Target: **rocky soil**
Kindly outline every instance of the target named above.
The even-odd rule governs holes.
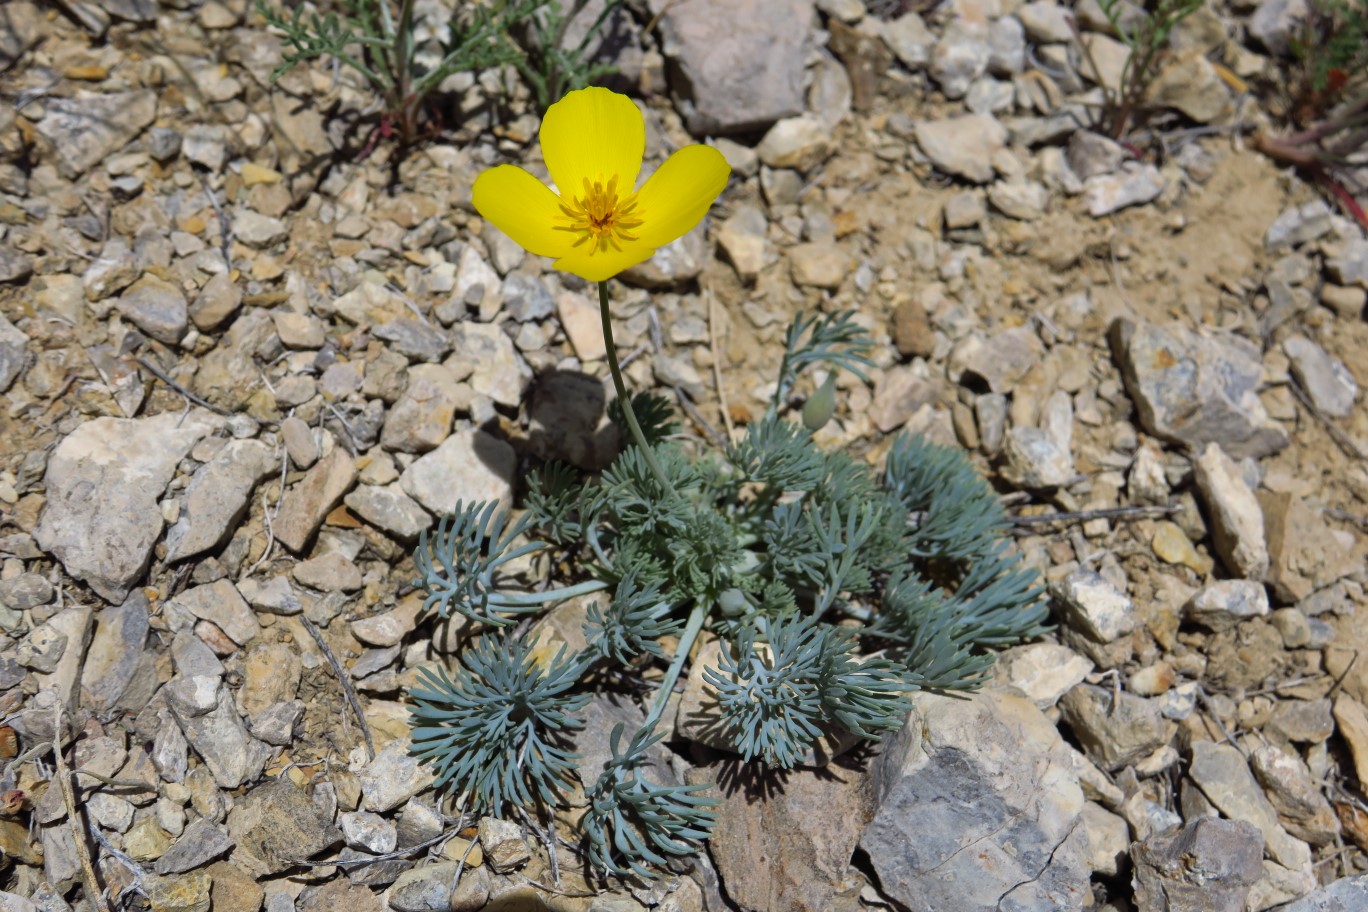
[[[1099,909],[1124,910],[1362,909],[1368,906],[1368,578],[1368,419],[1358,385],[1368,381],[1368,238],[1305,183],[1244,146],[1249,130],[1270,123],[1260,94],[1285,53],[1299,7],[1284,0],[1209,4],[1177,28],[1152,98],[1158,118],[1128,146],[1086,130],[1126,56],[1093,1],[954,0],[918,11],[892,0],[654,0],[614,12],[601,47],[647,114],[649,168],[679,145],[707,139],[732,161],[735,177],[705,224],[613,284],[619,340],[632,386],[670,395],[696,438],[723,436],[764,410],[788,319],[799,309],[855,309],[878,343],[869,384],[844,376],[840,409],[821,439],[876,460],[901,429],[965,447],[1013,506],[1021,551],[1047,581],[1057,632],[1001,656],[992,686],[969,701],[919,695],[915,722],[879,749],[766,780],[679,737],[669,761],[684,775],[723,783],[721,819],[709,853],[650,884],[586,879],[576,851],[531,820],[470,819],[432,790],[432,775],[409,756],[403,690],[422,666],[446,661],[464,634],[421,617],[410,554],[416,537],[459,500],[517,500],[523,473],[549,456],[601,468],[618,444],[603,415],[607,374],[592,291],[482,223],[468,203],[474,175],[503,160],[538,169],[535,110],[516,78],[492,71],[449,78],[440,95],[443,130],[401,160],[385,141],[363,156],[374,98],[346,72],[320,64],[268,81],[283,49],[244,0],[66,0],[50,7],[12,0],[0,7],[0,844],[0,908],[17,912],[149,907],[166,912],[354,912],[500,909],[609,910]],[[627,697],[597,702],[582,742],[588,777],[614,719],[639,710]],[[447,2],[420,2],[419,38],[440,35]],[[535,633],[573,640],[574,618],[552,614]]]

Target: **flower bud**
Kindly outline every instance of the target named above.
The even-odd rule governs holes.
[[[805,427],[810,431],[815,432],[825,426],[833,416],[836,404],[835,389],[835,371],[828,373],[826,378],[822,385],[809,397],[802,410],[802,420]]]

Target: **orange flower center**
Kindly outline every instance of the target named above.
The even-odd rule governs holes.
[[[560,208],[563,214],[560,220],[566,224],[556,225],[556,230],[569,231],[580,235],[573,246],[578,247],[588,241],[592,246],[590,253],[612,249],[621,251],[621,241],[634,241],[638,239],[632,232],[643,223],[636,210],[638,194],[632,193],[619,199],[617,191],[617,175],[606,182],[583,180],[583,196],[575,197],[568,194],[561,197]]]

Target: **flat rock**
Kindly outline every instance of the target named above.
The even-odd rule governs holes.
[[[207,865],[211,861],[229,851],[235,843],[221,828],[208,818],[199,818],[187,826],[173,845],[156,863],[155,870],[159,875],[178,874]]]
[[[1247,822],[1203,815],[1177,831],[1157,833],[1132,847],[1137,912],[1244,912],[1250,888],[1263,877],[1262,855],[1263,841],[1258,829]]]
[[[480,429],[467,426],[459,428],[436,449],[414,461],[401,475],[400,484],[402,490],[435,516],[453,514],[458,502],[497,501],[506,507],[511,505],[516,456],[510,444]]]
[[[999,654],[994,666],[994,677],[1000,684],[1018,689],[1042,711],[1053,707],[1064,694],[1084,680],[1094,667],[1091,661],[1063,645],[1044,642],[1015,647]]]
[[[1340,285],[1357,285],[1361,287],[1368,287],[1368,239],[1356,238],[1344,243],[1338,252],[1326,259],[1326,267],[1329,274]]]
[[[559,320],[576,355],[584,362],[604,360],[607,351],[598,305],[585,296],[576,292],[567,291],[560,294],[556,300]]]
[[[681,79],[671,81],[688,128],[694,135],[743,133],[764,129],[779,119],[803,112],[804,49],[814,17],[813,0],[688,0],[678,3],[650,0],[651,14],[660,16],[663,51],[668,61],[678,68]]]
[[[451,339],[447,333],[427,322],[414,319],[400,319],[374,327],[374,336],[389,343],[390,348],[413,361],[430,362],[439,362],[451,350]]]
[[[1243,755],[1229,743],[1195,742],[1192,746],[1192,759],[1189,769],[1189,776],[1207,798],[1228,818],[1253,824],[1262,834],[1266,850],[1271,858],[1286,867],[1299,871],[1310,864],[1311,856],[1307,845],[1291,836],[1279,823],[1277,813],[1255,780]]]
[[[729,897],[744,909],[787,909],[793,912],[827,912],[832,909],[838,892],[848,890],[854,879],[850,866],[851,856],[878,808],[874,778],[867,769],[827,767],[820,769],[802,766],[789,771],[781,788],[758,802],[747,788],[738,785],[723,791],[721,804],[713,810],[720,816],[708,844]],[[732,758],[690,775],[689,780],[738,781],[743,763]]]
[[[935,382],[928,378],[924,366],[910,365],[895,365],[884,371],[876,378],[874,394],[869,410],[869,416],[881,432],[888,433],[896,430],[904,425],[924,407],[939,399],[939,390]]]
[[[323,592],[354,592],[362,588],[363,582],[361,573],[353,561],[336,552],[330,551],[296,564],[292,570],[295,580],[305,587]]]
[[[812,115],[804,114],[797,117],[786,118],[775,123],[767,132],[756,149],[761,162],[772,168],[787,168],[806,173],[826,160],[833,151],[829,129],[819,118]]]
[[[1308,6],[1307,0],[1262,0],[1249,18],[1248,25],[1249,34],[1268,51],[1279,55],[1289,53],[1291,42],[1302,34]]]
[[[415,453],[424,453],[437,447],[450,434],[456,410],[469,406],[470,391],[461,385],[450,370],[440,364],[418,364],[409,369],[407,385],[402,396],[387,412],[380,443],[388,450]]]
[[[1266,744],[1253,750],[1250,755],[1250,766],[1278,815],[1280,821],[1291,835],[1318,847],[1332,843],[1340,833],[1341,827],[1334,811],[1305,763],[1295,751],[1282,749],[1271,744]]]
[[[105,712],[115,707],[134,679],[143,663],[147,638],[150,629],[149,600],[142,590],[134,590],[120,605],[103,608],[97,616],[94,631],[82,670],[82,705],[98,712]]]
[[[261,629],[251,608],[230,580],[222,579],[209,584],[191,587],[175,597],[171,603],[184,609],[197,618],[213,623],[236,644],[244,645],[257,636]]]
[[[167,562],[171,563],[218,548],[227,542],[248,509],[252,493],[259,483],[278,469],[278,461],[271,448],[262,442],[250,440],[229,440],[209,461],[196,471],[180,500],[180,516],[167,532]]]
[[[936,167],[945,173],[963,178],[977,184],[987,184],[993,179],[994,171],[992,161],[995,153],[1005,147],[1008,135],[1005,127],[990,115],[973,114],[932,121],[921,121],[914,126],[914,134],[918,145]]]
[[[849,272],[851,263],[849,255],[840,247],[830,241],[795,244],[788,252],[792,278],[795,284],[801,287],[813,287],[836,290]]]
[[[932,52],[929,69],[931,76],[939,85],[944,95],[950,99],[963,98],[972,83],[987,71],[992,54],[988,25],[982,21],[956,16],[946,24]]]
[[[620,273],[620,278],[624,283],[644,288],[660,290],[682,288],[699,276],[711,255],[711,249],[706,240],[707,222],[705,218],[699,225],[681,237],[656,250],[653,256],[642,262],[632,266]]]
[[[261,862],[268,874],[283,873],[300,861],[306,860],[339,843],[342,837],[340,831],[321,815],[311,800],[285,776],[252,790],[244,797],[237,799],[227,821],[229,834],[242,849]]]
[[[973,910],[1026,909],[1080,910],[1089,891],[1086,829],[1078,824],[1084,801],[1070,752],[1056,729],[1033,704],[1021,697],[984,691],[962,700],[925,693],[914,694],[915,720],[887,741],[872,770],[880,801],[878,813],[860,840],[885,894],[907,908]]]
[[[418,503],[406,494],[398,483],[384,486],[361,485],[345,496],[344,502],[351,511],[364,521],[402,541],[409,542],[416,540],[420,533],[432,525],[433,519]]]
[[[1268,250],[1276,252],[1318,239],[1333,228],[1333,212],[1324,200],[1316,199],[1304,204],[1287,208],[1272,222],[1265,235],[1265,246]]]
[[[1198,449],[1215,442],[1231,457],[1238,459],[1248,456],[1259,458],[1281,450],[1289,441],[1286,433],[1270,420],[1257,392],[1263,380],[1263,367],[1257,350],[1249,343],[1230,334],[1213,331],[1195,333],[1180,327],[1163,327],[1122,318],[1113,323],[1109,335],[1114,356],[1120,364],[1128,392],[1135,403],[1142,426],[1153,435]]]
[[[280,510],[273,524],[276,539],[295,553],[302,551],[317,531],[327,514],[342,498],[355,482],[357,471],[354,461],[344,449],[338,446],[320,460],[303,478],[286,492],[280,506]]]
[[[1161,68],[1147,92],[1147,102],[1156,107],[1166,107],[1178,110],[1197,123],[1210,123],[1225,117],[1233,110],[1230,91],[1216,69],[1199,49],[1188,49],[1176,53],[1168,63]]]
[[[1320,346],[1301,336],[1293,336],[1284,341],[1283,349],[1290,361],[1292,373],[1315,405],[1328,416],[1342,418],[1351,415],[1358,393],[1358,386],[1353,376],[1342,362],[1332,357]]]
[[[936,36],[926,25],[921,16],[915,12],[908,12],[885,24],[882,31],[885,43],[901,63],[910,70],[922,69],[929,64],[932,50],[936,42]]]
[[[951,351],[947,370],[950,377],[960,384],[979,388],[986,387],[992,393],[1008,393],[1040,361],[1045,349],[1036,334],[1026,327],[1012,327],[993,334],[971,333],[959,340]]]
[[[45,478],[47,503],[34,535],[40,547],[57,557],[71,576],[87,583],[106,600],[120,603],[145,571],[163,525],[157,501],[175,473],[176,466],[202,437],[220,427],[223,420],[205,410],[193,410],[182,422],[180,414],[167,413],[143,419],[98,418],[81,425],[58,444],[48,461]]]
[[[497,404],[512,408],[520,405],[524,388],[531,379],[531,370],[518,353],[512,341],[499,324],[466,322],[457,325],[452,329],[454,354],[447,364],[457,362],[473,366],[473,370],[467,381],[476,393],[487,396]]]
[[[1245,482],[1238,466],[1216,443],[1208,443],[1194,464],[1194,476],[1198,490],[1208,509],[1216,552],[1231,571],[1244,579],[1259,581],[1263,579],[1269,568],[1269,556],[1266,542],[1263,516],[1258,499]]]
[[[37,122],[37,131],[52,145],[59,172],[73,181],[136,138],[157,116],[157,94],[150,89],[106,94],[79,90],[70,98],[51,96],[44,99],[45,116]]]
[[[717,229],[717,238],[719,245],[742,279],[747,282],[754,281],[766,264],[769,254],[767,231],[768,222],[762,210],[753,205],[741,204],[732,213]]]

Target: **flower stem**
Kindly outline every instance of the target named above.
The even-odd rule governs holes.
[[[607,361],[621,408],[630,431],[650,470],[668,494],[677,497],[677,493],[658,463],[652,449],[648,444],[637,420],[623,381],[612,330],[607,283],[601,280],[598,284],[601,321],[605,343]]]
[[[649,713],[642,725],[642,730],[649,731],[659,719],[666,705],[689,654],[706,618],[709,606],[707,602],[695,599],[695,603],[678,643],[675,654],[654,699]]]

